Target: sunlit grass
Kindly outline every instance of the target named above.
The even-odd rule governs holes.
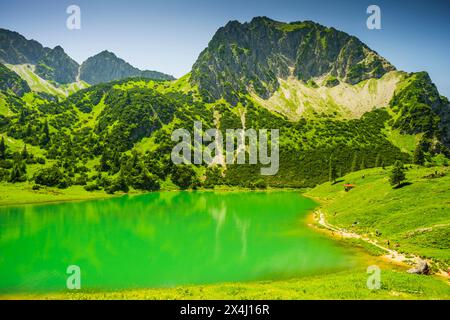
[[[324,183],[306,194],[322,201],[322,208],[327,215],[327,220],[331,223],[359,234],[364,234],[376,239],[385,244],[389,243],[391,247],[401,252],[417,254],[427,258],[432,258],[449,265],[450,257],[450,167],[438,167],[426,168],[416,166],[405,173],[410,184],[395,190],[388,182],[389,167],[385,170],[380,168],[370,169],[349,174],[342,178],[340,182],[335,184]],[[349,192],[344,192],[343,183],[351,183],[357,186]],[[429,176],[436,172],[443,173],[446,176],[433,178]],[[375,235],[378,230],[379,236]]]
[[[281,299],[450,299],[450,286],[443,281],[432,277],[408,274],[403,272],[381,269],[381,288],[377,290],[368,289],[367,284],[368,275],[365,268],[360,269],[297,279],[278,281],[271,281],[240,283],[231,283],[195,286],[183,286],[171,288],[151,289],[142,289],[108,292],[83,291],[77,292],[67,292],[50,294],[14,296],[15,298],[62,299],[164,299],[230,299],[241,300],[268,299],[272,300]]]

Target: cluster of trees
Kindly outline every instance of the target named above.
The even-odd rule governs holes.
[[[137,88],[124,91],[116,89],[111,90],[106,96],[104,101],[105,107],[98,119],[98,122],[95,128],[95,132],[108,148],[121,152],[132,149],[134,143],[145,137],[149,137],[153,132],[159,129],[165,124],[169,123],[173,118],[177,102],[162,95],[149,90]]]
[[[269,186],[311,187],[330,179],[330,158],[332,158],[333,175],[340,176],[355,171],[367,168],[390,166],[398,159],[407,162],[411,161],[410,156],[391,143],[383,133],[384,124],[391,116],[384,110],[375,110],[364,115],[361,119],[345,120],[328,119],[308,120],[303,119],[297,122],[290,122],[283,118],[248,102],[246,112],[246,126],[257,129],[262,128],[280,128],[280,168],[278,174],[272,177],[262,177]],[[259,165],[251,167],[242,166],[228,170],[225,178],[226,182],[235,185],[242,185],[242,180],[254,182],[261,177],[257,172]],[[221,128],[226,128],[229,123],[231,128],[241,125],[239,117],[234,112],[223,112],[221,119]]]
[[[421,138],[414,151],[413,158],[413,163],[421,166],[441,164],[442,165],[448,165],[448,150],[442,146],[439,142],[428,134],[424,134]],[[443,160],[436,161],[436,159],[441,159]]]
[[[440,149],[436,148],[436,145],[440,146],[438,142],[434,141],[430,135],[430,132],[426,132],[421,139],[414,150],[412,162],[417,165],[422,166],[426,165],[427,163],[432,164],[434,159],[438,158],[442,159],[440,164],[446,166],[449,164],[449,160],[445,156]],[[398,160],[394,163],[392,170],[391,169],[389,176],[389,181],[391,185],[397,188],[407,182],[405,171],[406,170],[402,161]]]
[[[3,135],[0,141],[0,181],[5,181],[13,183],[18,182],[23,182],[27,180],[27,165],[34,164],[45,164],[45,159],[41,157],[36,157],[31,153],[27,150],[27,145],[25,144],[21,152],[11,152],[6,144]]]
[[[23,140],[26,143],[32,145],[39,146],[43,148],[49,144],[50,138],[50,132],[48,120],[46,118],[43,122],[35,111],[28,109],[24,107],[20,111],[15,122],[8,123],[7,129],[7,133],[10,137]]]
[[[416,146],[413,157],[413,163],[420,166],[424,166],[428,163],[433,164],[437,158],[441,159],[439,164],[445,166],[449,166],[449,160],[441,153],[436,154],[436,152],[431,149],[431,141],[425,135]],[[392,186],[398,187],[407,182],[404,164],[400,161],[396,161],[394,164],[389,176],[389,181]]]

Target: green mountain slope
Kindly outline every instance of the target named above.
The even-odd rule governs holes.
[[[12,118],[6,128],[8,135],[45,149],[48,158],[73,163],[86,164],[97,157],[101,164],[92,174],[98,170],[108,175],[116,175],[129,157],[125,152],[131,149],[143,139],[154,138],[154,147],[137,157],[147,165],[149,170],[163,181],[169,177],[175,166],[170,162],[170,152],[175,144],[170,138],[171,130],[177,128],[192,128],[193,120],[201,120],[205,127],[217,127],[225,134],[226,129],[241,128],[243,120],[251,129],[280,128],[280,169],[277,175],[264,177],[265,183],[274,186],[287,186],[298,187],[311,186],[328,179],[328,170],[324,170],[333,155],[342,173],[361,168],[384,164],[388,165],[397,159],[408,161],[409,155],[402,152],[388,140],[382,131],[390,115],[384,109],[367,113],[359,119],[339,120],[328,118],[306,121],[291,122],[286,118],[271,112],[249,100],[239,107],[240,111],[225,102],[210,104],[195,99],[192,95],[170,90],[164,82],[156,83],[148,80],[128,81],[94,86],[71,95],[60,103],[43,103],[36,108],[28,105],[20,106],[26,110],[24,120],[36,130],[27,130],[18,119]],[[214,183],[247,186],[251,186],[263,178],[259,174],[260,165],[230,165],[224,168],[224,176]],[[47,120],[50,126],[50,141],[44,140],[44,124]],[[203,179],[212,179],[211,172],[203,167]],[[144,82],[150,84],[145,88],[133,87],[134,83]],[[352,168],[354,160],[358,162],[356,168]]]
[[[21,77],[28,85],[32,91],[37,92],[43,93],[62,98],[67,96],[72,93],[89,86],[88,84],[82,81],[75,82],[62,85],[56,83],[42,78],[36,73],[36,66],[28,64],[24,64],[22,65],[7,65],[8,68],[13,71]]]
[[[425,133],[429,145],[427,149],[432,148],[443,150],[450,147],[450,104],[447,98],[440,96],[437,89],[426,72],[411,74],[411,75],[400,83],[390,104],[391,108],[396,114],[394,118],[393,127],[399,129],[402,133],[409,134]],[[446,147],[440,147],[441,143]],[[439,142],[433,141],[433,138]]]
[[[30,91],[30,87],[28,86],[27,82],[22,79],[19,75],[14,72],[10,70],[4,65],[0,63],[0,91],[11,91],[19,96],[23,96],[23,94]]]

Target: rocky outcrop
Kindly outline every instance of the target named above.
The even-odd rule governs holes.
[[[69,57],[59,45],[52,50],[49,51],[41,58],[36,66],[35,72],[44,79],[53,81],[62,84],[66,84],[71,83],[76,81],[79,66],[78,63]]]
[[[415,267],[410,269],[407,271],[408,273],[417,274],[429,274],[430,272],[428,264],[425,260],[420,260]]]

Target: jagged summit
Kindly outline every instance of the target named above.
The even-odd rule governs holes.
[[[291,76],[304,81],[314,78],[328,75],[350,84],[355,84],[363,80],[374,78],[380,78],[389,71],[394,71],[395,67],[355,37],[341,31],[323,26],[317,23],[310,21],[287,23],[276,21],[266,17],[255,17],[249,22],[241,23],[237,21],[230,21],[223,27],[219,28],[192,68],[191,82],[199,87],[202,92],[214,100],[223,97],[233,103],[237,102],[240,94],[252,91],[257,93],[261,97],[267,99],[279,88],[279,78],[286,79]]]
[[[142,71],[134,67],[108,50],[104,50],[98,54],[84,62],[81,66],[68,55],[61,46],[57,45],[53,49],[46,47],[34,40],[29,40],[20,34],[16,32],[0,28],[0,63],[11,65],[21,68],[19,65],[32,65],[35,71],[36,75],[57,85],[74,83],[81,79],[90,84],[94,84],[131,77],[139,76],[153,79],[164,80],[170,80],[175,79],[171,76],[155,71],[146,70]]]
[[[116,56],[114,53],[107,50],[104,50],[99,53],[89,58],[81,65],[80,72],[80,79],[90,84],[96,84],[131,77],[145,77],[160,80],[173,80],[174,78],[169,75],[155,71],[147,71],[149,70],[142,71],[139,69],[134,67],[124,60]]]

